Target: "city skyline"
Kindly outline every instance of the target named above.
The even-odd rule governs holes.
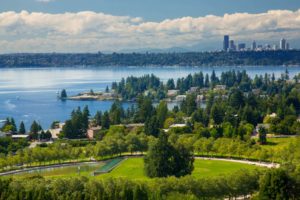
[[[251,50],[252,51],[271,50],[290,50],[292,49],[290,45],[290,44],[286,38],[282,38],[277,42],[279,43],[271,43],[273,44],[267,43],[263,44],[261,43],[257,43],[260,42],[254,39],[250,45],[246,43],[243,41],[236,42],[236,41],[232,39],[231,40],[229,35],[224,35],[223,42],[223,46],[222,50],[225,51],[247,51]]]

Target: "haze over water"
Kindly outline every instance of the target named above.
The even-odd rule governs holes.
[[[143,67],[131,67],[105,68],[101,67],[97,68],[26,68],[0,69],[0,120],[10,117],[14,117],[18,126],[20,121],[24,121],[27,129],[28,130],[33,120],[39,121],[44,129],[47,129],[54,120],[58,120],[63,121],[69,118],[72,110],[79,106],[83,107],[87,104],[93,116],[97,110],[105,111],[109,109],[112,103],[111,101],[61,101],[57,99],[57,92],[64,88],[67,90],[68,95],[72,95],[92,89],[95,91],[104,91],[107,85],[110,87],[113,81],[118,81],[129,76],[141,76],[147,74],[153,74],[165,81],[170,78],[176,79],[182,77],[201,71],[205,74],[210,73],[214,70],[218,76],[224,71],[233,70],[246,70],[249,75],[253,78],[256,74],[263,75],[266,73],[274,73],[277,78],[287,69],[281,66],[255,67],[247,66],[249,67],[200,67],[196,68],[188,67],[163,67],[159,68]],[[300,73],[300,66],[288,67],[290,78],[296,74]],[[129,103],[124,103],[125,108],[129,107]]]

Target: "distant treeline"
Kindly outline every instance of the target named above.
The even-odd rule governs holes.
[[[76,66],[212,66],[259,65],[300,65],[300,50],[291,50],[289,51],[263,51],[257,52],[253,51],[241,52],[207,52],[173,53],[114,53],[110,54],[96,53],[42,53],[35,54],[31,53],[13,54],[4,54],[0,55],[0,67],[53,67]]]

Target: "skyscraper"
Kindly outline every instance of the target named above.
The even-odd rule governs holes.
[[[229,47],[229,35],[224,35],[223,45],[223,49],[224,51],[228,51]]]
[[[246,44],[244,43],[239,43],[238,45],[238,49],[239,51],[247,49],[246,48]]]
[[[229,50],[231,51],[235,51],[236,50],[236,46],[235,45],[234,40],[230,40],[229,43]]]
[[[280,48],[281,50],[285,50],[286,48],[286,41],[283,37],[280,41]]]
[[[286,50],[289,50],[290,48],[290,47],[289,43],[286,43]]]
[[[251,49],[254,51],[254,49],[255,51],[257,47],[255,39],[252,43]]]

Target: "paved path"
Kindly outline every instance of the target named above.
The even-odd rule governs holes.
[[[196,159],[211,160],[216,160],[232,162],[242,163],[247,164],[259,166],[263,167],[272,168],[279,168],[280,166],[280,164],[276,163],[261,162],[257,161],[241,160],[233,159],[223,158],[205,157],[195,156]]]

